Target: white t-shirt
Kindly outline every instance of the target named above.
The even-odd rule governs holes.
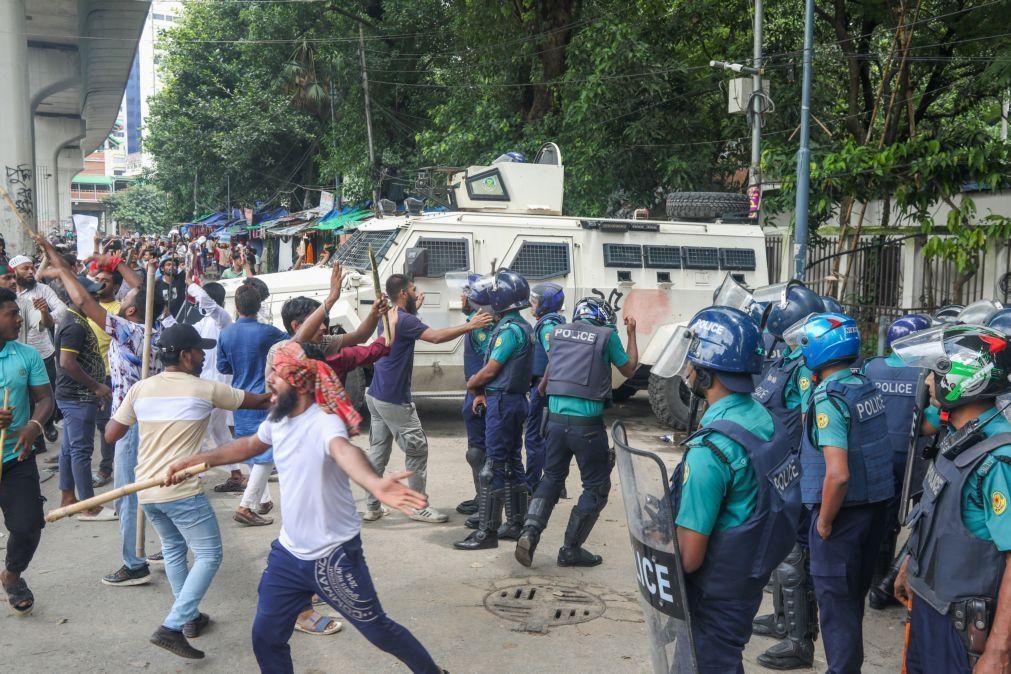
[[[347,429],[338,416],[326,413],[315,403],[302,414],[273,422],[268,418],[260,425],[257,435],[262,442],[273,447],[273,456],[278,472],[281,497],[282,525],[279,542],[297,558],[309,561],[327,556],[337,547],[359,534],[361,525],[347,475],[330,455],[329,444],[334,437],[348,438]]]

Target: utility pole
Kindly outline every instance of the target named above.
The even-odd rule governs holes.
[[[794,278],[802,279],[805,273],[808,238],[808,220],[810,165],[810,107],[811,103],[813,34],[813,0],[805,0],[805,25],[803,59],[802,95],[800,123],[800,145],[797,155],[795,215],[795,265]]]
[[[337,144],[335,124],[335,114],[334,89],[333,80],[331,76],[329,84],[329,91],[331,118],[331,131],[334,156],[336,158],[337,150]],[[334,184],[334,204],[337,208],[341,208],[340,181],[340,175],[335,167]]]
[[[761,176],[761,142],[762,114],[765,106],[764,93],[762,88],[763,44],[763,0],[754,0],[753,59],[753,66],[755,70],[752,76],[752,94],[750,100],[750,113],[752,128],[751,159],[751,169],[749,179],[749,194],[752,204],[758,204],[755,214],[755,220],[760,224],[760,212],[762,181]]]
[[[194,175],[193,196],[193,217],[195,221],[198,217],[197,204],[197,196],[198,172],[195,171]]]
[[[371,108],[364,45],[364,33],[362,24],[359,22],[359,47],[365,107],[365,111],[370,165],[374,181],[376,172],[376,164],[373,140],[373,133],[371,117]],[[379,213],[379,192],[378,187],[373,181],[373,195],[374,209],[377,214]]]

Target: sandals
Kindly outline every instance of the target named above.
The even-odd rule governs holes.
[[[274,505],[273,501],[269,501],[260,504],[257,508],[256,512],[260,515],[267,515],[273,509]]]
[[[295,624],[295,630],[312,635],[330,635],[341,631],[343,626],[341,622],[332,617],[313,611],[312,615],[305,619],[299,618]]]
[[[243,478],[228,477],[223,483],[216,485],[212,490],[219,493],[227,493],[244,492],[246,485],[246,480]]]
[[[273,524],[273,518],[261,516],[255,512],[249,510],[248,514],[237,510],[232,517],[237,522],[246,526],[263,526]]]
[[[17,616],[22,617],[28,616],[32,611],[34,607],[34,596],[28,587],[24,579],[20,577],[10,585],[4,585],[3,588],[6,592],[8,596],[8,601],[11,608]],[[28,606],[20,606],[26,602],[28,602]]]

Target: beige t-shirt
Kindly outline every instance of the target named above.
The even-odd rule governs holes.
[[[139,422],[139,444],[136,477],[137,481],[164,476],[170,464],[199,452],[212,408],[234,410],[239,408],[246,393],[222,383],[198,378],[181,372],[164,372],[133,384],[112,419],[128,427]],[[151,488],[138,493],[139,503],[165,503],[190,497],[202,492],[198,480],[188,480],[178,485]]]

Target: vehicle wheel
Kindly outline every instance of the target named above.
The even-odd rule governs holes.
[[[703,192],[674,192],[667,195],[666,211],[669,219],[704,220],[732,217],[747,217],[751,201],[747,195],[735,193]]]
[[[367,377],[364,368],[357,368],[347,374],[344,384],[345,390],[355,408],[361,413],[365,413],[366,409],[365,394],[367,386]]]
[[[651,407],[658,420],[665,425],[681,430],[686,429],[689,420],[691,393],[680,377],[665,379],[651,374],[649,378],[648,393]]]
[[[616,388],[612,389],[612,400],[615,402],[625,402],[635,395],[638,390],[638,388],[626,382]]]

